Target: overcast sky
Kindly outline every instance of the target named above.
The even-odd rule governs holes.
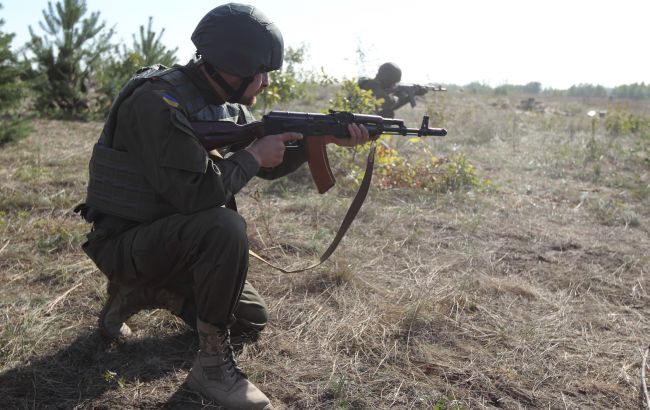
[[[601,84],[608,87],[637,82],[650,83],[650,0],[591,1],[573,0],[518,1],[504,0],[403,0],[399,1],[337,0],[318,1],[258,0],[247,2],[257,6],[278,25],[288,46],[297,47],[303,44],[308,47],[309,68],[318,69],[322,66],[326,73],[340,78],[374,74],[382,62],[393,61],[403,69],[403,82],[465,84],[477,80],[491,85],[516,84],[538,81],[545,87],[564,88],[581,83]],[[103,20],[118,31],[113,40],[132,44],[131,35],[152,16],[154,31],[166,30],[162,40],[170,48],[179,47],[177,55],[183,63],[192,55],[191,32],[204,14],[221,3],[207,0],[176,1],[164,0],[87,0],[88,11],[99,11]],[[41,10],[47,7],[46,0],[0,0],[4,7],[0,13],[6,24],[0,29],[6,33],[15,33],[14,49],[27,42],[29,24],[41,33],[38,22],[42,20]],[[365,50],[364,65],[359,62],[358,49]]]

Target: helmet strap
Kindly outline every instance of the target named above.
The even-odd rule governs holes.
[[[238,103],[241,98],[252,81],[253,81],[254,77],[250,76],[248,77],[244,77],[240,86],[236,89],[233,88],[213,66],[206,62],[204,63],[211,78],[217,82],[222,89],[230,96],[229,101],[230,102]]]

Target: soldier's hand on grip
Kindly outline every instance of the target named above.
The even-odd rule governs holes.
[[[253,155],[260,165],[261,167],[270,168],[280,165],[283,161],[285,149],[285,142],[301,140],[303,138],[302,134],[294,132],[281,133],[283,134],[268,135],[262,138],[255,140],[246,150]]]

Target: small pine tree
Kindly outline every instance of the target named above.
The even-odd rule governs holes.
[[[149,17],[147,30],[146,33],[143,25],[140,26],[139,31],[139,40],[133,34],[133,52],[143,57],[143,62],[145,66],[156,64],[162,64],[166,66],[171,66],[177,62],[176,52],[178,51],[178,48],[174,48],[173,50],[169,50],[161,43],[161,39],[165,31],[164,27],[158,35],[152,29],[152,22],[153,18]]]
[[[11,49],[11,44],[14,34],[5,34],[0,30],[0,146],[19,139],[23,137],[28,133],[29,129],[25,118],[21,116],[19,111],[25,96],[26,87],[19,77],[23,67],[17,60]],[[4,20],[0,18],[0,28],[4,25]],[[0,10],[2,6],[0,3]]]
[[[92,12],[88,17],[84,17],[87,11],[85,0],[64,0],[54,5],[48,1],[48,8],[42,12],[44,21],[38,23],[46,35],[40,36],[29,26],[31,40],[26,46],[33,54],[33,61],[36,65],[36,72],[43,78],[36,89],[37,93],[36,108],[42,112],[55,113],[68,118],[83,118],[88,116],[91,103],[89,94],[92,76],[103,59],[112,48],[109,41],[114,33],[113,29],[105,30],[105,23],[99,21],[100,12]]]
[[[112,102],[122,88],[140,67],[161,64],[169,67],[177,63],[176,53],[178,49],[168,50],[161,42],[165,29],[161,30],[160,34],[156,35],[152,28],[152,17],[149,17],[147,32],[142,24],[139,30],[139,39],[133,34],[133,44],[131,50],[124,45],[121,51],[116,46],[112,56],[104,60],[96,78],[98,86],[100,112],[107,114]]]
[[[143,60],[142,56],[132,52],[123,56],[116,55],[104,60],[95,78],[98,84],[98,102],[98,112],[102,115],[107,115],[110,109],[112,103],[121,89],[128,81],[138,69],[144,66]]]

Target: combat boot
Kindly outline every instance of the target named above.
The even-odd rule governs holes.
[[[223,329],[197,319],[197,328],[199,336],[200,349],[186,380],[188,386],[228,409],[253,410],[251,409],[269,410],[273,408],[268,398],[254,384],[249,381],[244,373],[237,367],[233,352],[228,329]]]
[[[160,289],[137,288],[120,285],[114,282],[109,282],[107,287],[108,299],[100,313],[99,320],[99,329],[102,336],[108,341],[120,340],[128,337],[133,333],[125,322],[132,316],[142,310],[164,308],[182,318],[191,328],[196,329],[195,314],[193,304],[186,304],[184,298],[167,290]]]

